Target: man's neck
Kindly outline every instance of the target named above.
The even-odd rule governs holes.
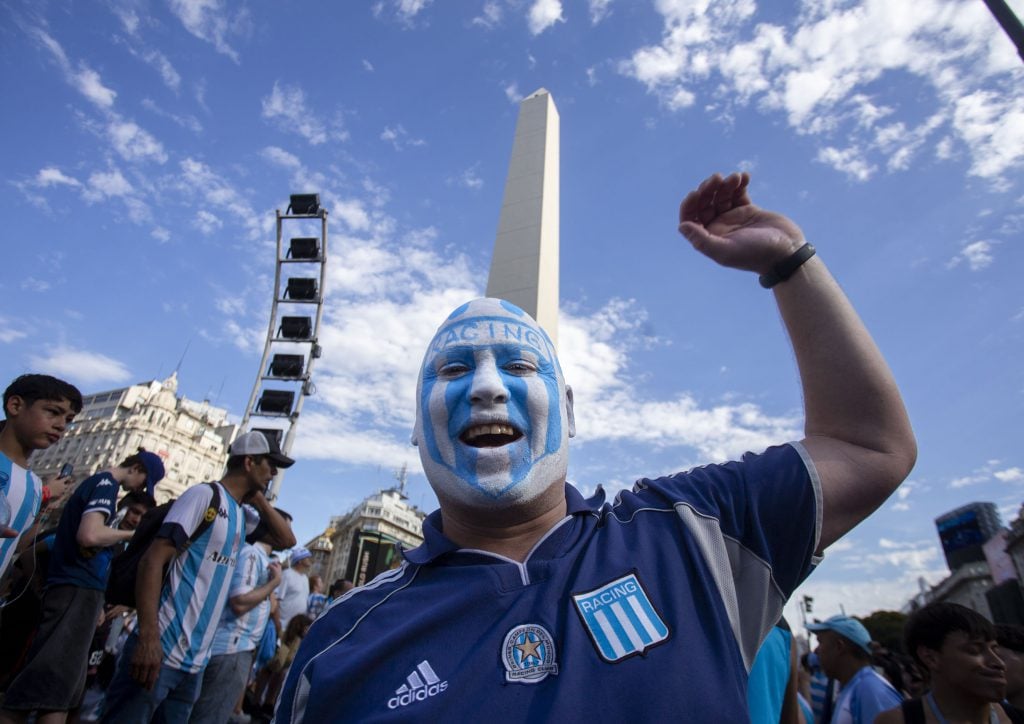
[[[567,508],[564,492],[559,488],[560,498],[552,496],[537,514],[511,524],[497,523],[480,523],[471,512],[442,508],[443,527],[445,536],[463,548],[487,551],[522,563],[534,547],[554,526],[566,516]]]
[[[863,661],[859,660],[850,660],[842,664],[835,678],[840,682],[840,687],[844,688],[855,675],[864,668],[869,668],[869,663]]]
[[[236,502],[241,503],[243,499],[250,491],[250,486],[244,474],[233,474],[229,473],[222,478],[220,483],[232,497]]]
[[[14,463],[23,468],[28,468],[28,458],[32,451],[24,448],[16,437],[10,421],[7,422],[0,433],[0,451]]]
[[[981,724],[988,724],[992,704],[972,696],[967,696],[961,691],[947,686],[943,686],[941,681],[934,681],[931,693],[943,717],[949,722],[977,722]]]

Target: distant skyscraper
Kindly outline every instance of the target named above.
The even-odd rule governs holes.
[[[935,522],[948,566],[952,572],[966,563],[986,561],[983,544],[1003,528],[996,505],[989,502],[974,502],[960,507],[936,518]]]
[[[559,116],[549,92],[540,88],[521,102],[486,292],[487,296],[508,300],[531,314],[557,345],[559,301]]]

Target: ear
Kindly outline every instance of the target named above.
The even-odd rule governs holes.
[[[568,436],[571,438],[576,436],[576,430],[574,412],[574,397],[572,387],[566,384],[566,410],[568,422]]]
[[[917,657],[929,670],[933,670],[939,667],[939,652],[923,645],[918,645],[916,653]]]
[[[25,400],[19,395],[11,395],[5,406],[5,410],[7,417],[12,417],[16,416],[22,412],[26,406]]]

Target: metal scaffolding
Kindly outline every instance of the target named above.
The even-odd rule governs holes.
[[[326,292],[328,233],[327,211],[320,208],[318,194],[293,195],[286,214],[276,211],[277,247],[273,300],[263,355],[241,425],[242,430],[252,429],[276,436],[282,450],[287,456],[292,448],[297,424],[305,398],[315,392],[312,376],[313,368],[322,351],[318,342]],[[319,219],[320,236],[291,237],[286,250],[284,244],[284,221],[302,221],[307,228],[310,221]],[[267,497],[272,501],[278,496],[283,475],[281,470],[271,484]],[[266,427],[249,427],[253,417],[267,419]]]

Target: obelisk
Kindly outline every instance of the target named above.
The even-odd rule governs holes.
[[[531,314],[557,345],[559,300],[559,115],[549,92],[541,88],[521,101],[486,291],[487,296],[506,299]]]

